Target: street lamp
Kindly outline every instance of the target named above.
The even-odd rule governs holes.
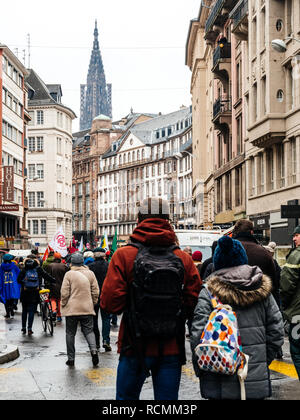
[[[276,39],[272,40],[271,45],[274,50],[281,53],[285,52],[287,50],[287,46],[285,41],[290,40],[290,39],[294,40],[298,42],[300,42],[300,39],[297,39],[292,37],[288,37],[283,40],[279,39]]]
[[[187,151],[182,151],[184,152],[176,152],[174,155],[175,158],[179,159],[183,158],[183,153],[187,153],[189,155],[193,158],[195,158],[195,156],[191,153]]]

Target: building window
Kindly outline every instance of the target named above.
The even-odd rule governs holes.
[[[273,190],[275,185],[274,184],[275,179],[274,176],[275,175],[274,170],[274,153],[272,148],[271,148],[267,150],[267,189],[268,191]]]
[[[264,154],[262,153],[260,153],[258,158],[259,160],[259,178],[260,182],[258,188],[258,194],[260,194],[264,192],[264,186],[265,182],[264,179],[265,175],[264,160]]]
[[[44,164],[37,164],[36,167],[36,171],[38,179],[44,179]]]
[[[34,220],[32,221],[33,229],[33,235],[38,235],[38,220]]]
[[[43,137],[37,137],[36,143],[37,147],[36,151],[37,150],[39,152],[43,152],[44,146],[44,141]]]
[[[239,116],[236,121],[237,121],[237,155],[239,155],[243,153],[243,139],[242,122],[242,118],[243,117]]]
[[[28,142],[28,148],[29,152],[34,152],[35,150],[35,137],[29,137]]]
[[[44,123],[44,111],[37,111],[37,125],[43,125]]]
[[[226,201],[225,199],[226,206],[226,210],[231,210],[232,208],[232,192],[231,177],[231,173],[225,175],[225,189]]]
[[[236,206],[241,206],[243,201],[242,199],[243,189],[243,182],[242,171],[242,167],[240,167],[235,170],[235,198]]]
[[[46,235],[47,231],[47,221],[45,220],[41,220],[41,233],[42,235]]]
[[[292,184],[296,183],[297,162],[296,149],[296,140],[297,139],[293,138],[290,143],[291,161],[291,182]]]
[[[39,208],[43,208],[44,206],[44,192],[37,192],[37,207]]]
[[[285,153],[284,144],[279,144],[278,147],[277,151],[278,151],[278,162],[279,184],[279,188],[281,188],[285,186]]]
[[[29,208],[34,208],[35,206],[35,192],[29,192],[29,200],[28,202]]]
[[[283,90],[279,89],[277,92],[276,97],[277,101],[281,103],[282,101],[283,103],[284,98],[284,94]]]

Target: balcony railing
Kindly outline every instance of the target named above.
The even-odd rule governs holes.
[[[217,117],[217,115],[226,112],[231,112],[232,108],[232,104],[231,97],[230,97],[227,99],[218,98],[215,102],[213,106],[213,118]]]
[[[224,5],[226,0],[218,0],[215,4],[215,5],[211,11],[206,22],[205,29],[206,34],[208,32],[212,29],[213,25],[215,22]]]
[[[215,67],[218,61],[221,59],[231,58],[231,43],[227,43],[222,46],[224,47],[218,46],[215,50],[213,56],[213,67]]]
[[[243,0],[237,7],[230,16],[233,22],[233,29],[240,23],[247,14],[248,12],[248,0]]]

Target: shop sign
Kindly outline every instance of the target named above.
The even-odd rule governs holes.
[[[4,166],[3,169],[3,199],[4,201],[13,202],[14,200],[14,167],[12,166]]]
[[[300,205],[282,205],[281,208],[281,218],[285,219],[288,218],[296,218],[294,219],[300,218]]]
[[[19,205],[17,204],[13,204],[9,205],[11,204],[5,205],[7,204],[1,204],[0,207],[0,211],[6,212],[7,211],[19,211]]]
[[[262,230],[269,229],[270,227],[270,215],[264,215],[266,216],[250,217],[250,219],[254,225],[254,229],[257,230]]]

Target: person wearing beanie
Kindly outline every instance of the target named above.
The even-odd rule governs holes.
[[[254,235],[254,226],[252,220],[241,219],[236,222],[232,234],[233,238],[241,242],[244,247],[248,257],[248,264],[251,266],[258,266],[264,274],[268,276],[272,281],[273,288],[272,293],[278,305],[278,293],[276,293],[276,277],[275,266],[273,258],[270,254],[263,246],[259,244]]]
[[[62,261],[61,253],[55,252],[53,256],[54,258],[53,262],[48,265],[48,272],[51,276],[55,278],[56,281],[54,285],[50,285],[50,296],[52,309],[53,313],[54,321],[62,322],[61,309],[61,288],[64,276],[69,269],[66,264],[65,265]]]
[[[201,287],[201,282],[198,271],[189,255],[180,249],[176,244],[176,235],[170,222],[169,203],[161,198],[150,197],[139,203],[137,216],[138,224],[130,237],[130,243],[114,252],[108,268],[108,272],[103,284],[100,299],[100,307],[108,313],[122,315],[118,339],[118,352],[120,356],[117,373],[116,400],[138,400],[144,383],[150,370],[156,400],[177,400],[178,396],[182,367],[185,362],[185,322],[189,315],[193,313]],[[133,309],[131,297],[134,289],[133,284],[136,279],[135,262],[140,261],[141,252],[156,252],[161,248],[161,255],[168,253],[177,281],[182,280],[182,284],[179,293],[182,291],[182,299],[176,299],[175,305],[179,302],[183,304],[182,315],[179,323],[178,318],[174,319],[174,324],[178,326],[176,335],[171,334],[163,340],[152,333],[149,338],[142,334],[138,336],[136,325],[141,325],[138,319],[134,325],[131,320],[131,315],[136,319]],[[160,314],[149,311],[145,316],[147,322],[153,327],[152,314],[155,321]],[[150,306],[154,300],[151,295],[147,298]],[[148,262],[145,271],[151,273]],[[169,276],[168,269],[163,274]],[[164,325],[158,325],[157,330]],[[161,263],[160,255],[157,259]],[[156,264],[151,264],[152,269]],[[147,312],[147,307],[143,308]],[[175,260],[177,265],[175,269]],[[156,297],[158,293],[156,289]]]
[[[211,296],[215,297],[224,305],[230,305],[236,314],[243,352],[249,356],[248,373],[245,383],[246,399],[263,399],[271,397],[271,388],[270,373],[268,367],[271,363],[284,342],[284,332],[282,316],[272,293],[272,283],[270,278],[264,274],[258,266],[248,266],[248,259],[245,249],[240,241],[235,240],[223,235],[219,240],[213,258],[213,263],[216,271],[209,276],[204,288],[200,292],[197,305],[195,310],[191,333],[191,346],[195,373],[199,377],[201,394],[203,398],[216,400],[223,399],[237,400],[241,398],[239,380],[236,374],[231,376],[200,371],[194,350],[199,343],[203,332],[213,308]]]
[[[293,240],[295,247],[289,253],[286,258],[286,262],[281,271],[280,284],[280,295],[283,313],[284,317],[288,322],[290,324],[289,331],[290,353],[296,369],[300,381],[300,340],[298,337],[299,325],[300,303],[300,225],[295,228],[293,235]]]
[[[202,264],[202,258],[203,256],[201,251],[197,250],[198,251],[194,251],[192,255],[192,259],[198,270],[200,275],[200,273]]]
[[[95,316],[94,307],[98,301],[99,295],[99,288],[95,275],[88,267],[84,266],[84,257],[79,251],[71,255],[71,270],[65,274],[61,288],[61,312],[62,316],[66,317],[66,335],[67,353],[68,359],[66,363],[70,367],[74,366],[75,360],[75,339],[78,323],[81,325],[81,329],[88,344],[91,353],[93,366],[97,366],[99,362],[99,358],[93,328],[93,316]]]
[[[95,261],[94,257],[94,253],[91,251],[87,251],[83,253],[84,261],[84,265],[88,266],[89,265]]]
[[[107,273],[108,267],[108,263],[106,259],[106,250],[102,248],[96,248],[93,252],[95,257],[95,261],[89,265],[89,269],[94,272],[98,283],[99,289],[99,298],[94,308],[95,312],[95,316],[93,317],[95,338],[96,338],[96,345],[99,350],[100,346],[100,333],[98,323],[98,319],[99,309],[101,314],[102,326],[102,345],[106,352],[112,351],[110,344],[110,315],[100,307],[100,296],[102,288],[103,283]]]

